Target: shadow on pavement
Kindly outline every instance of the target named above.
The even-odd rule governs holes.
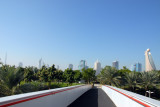
[[[85,93],[81,96],[75,101],[70,105],[67,107],[98,107],[98,89],[94,88],[92,89],[91,89]]]
[[[116,107],[115,105],[105,92],[100,88],[93,88],[91,89],[78,98],[78,99],[68,106],[69,107]]]

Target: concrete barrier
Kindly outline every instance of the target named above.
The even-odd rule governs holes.
[[[90,89],[91,89],[91,85],[77,85],[79,86],[75,86],[60,88],[54,89],[42,91],[34,92],[23,94],[16,95],[5,97],[0,98],[0,107],[32,107],[65,107],[72,103],[74,101],[84,93]]]
[[[103,84],[102,88],[105,92],[107,94],[117,107],[160,107],[160,101],[149,98],[135,93],[121,89],[115,87],[104,85]]]

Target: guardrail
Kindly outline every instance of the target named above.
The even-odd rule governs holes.
[[[54,107],[65,107],[72,103],[74,101],[84,93],[90,89],[91,89],[91,85],[77,85],[79,86],[75,86],[60,88],[54,89],[42,91],[28,93],[16,95],[4,97],[0,98],[0,107],[9,107],[7,106],[16,107]]]
[[[103,85],[102,88],[111,99],[117,107],[160,107],[160,101],[149,98],[135,93],[121,89],[114,87],[106,85]]]

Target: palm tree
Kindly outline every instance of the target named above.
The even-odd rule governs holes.
[[[97,77],[98,79],[98,81],[99,79],[101,83],[106,84],[106,83],[110,85],[118,85],[119,83],[119,78],[117,70],[115,68],[108,66],[106,66]]]
[[[151,88],[157,86],[157,85],[159,82],[158,72],[154,71],[149,71],[151,72],[145,72],[141,73],[140,80],[140,84],[143,89],[144,87],[145,93],[145,97],[147,95],[146,91]]]
[[[25,78],[23,77],[24,73],[23,71],[20,70],[22,69],[16,69],[15,66],[3,65],[0,70],[0,78],[1,84],[8,88],[9,89],[13,92],[13,88],[19,84],[20,84],[20,82]]]
[[[133,92],[134,91],[136,86],[137,86],[138,78],[138,74],[137,76],[136,72],[132,72],[130,73],[126,73],[125,75],[125,79],[126,85],[128,85],[130,89],[131,87]]]

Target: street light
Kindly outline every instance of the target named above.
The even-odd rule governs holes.
[[[149,98],[151,98],[151,94],[155,92],[151,92],[150,90],[145,92],[149,93]]]

